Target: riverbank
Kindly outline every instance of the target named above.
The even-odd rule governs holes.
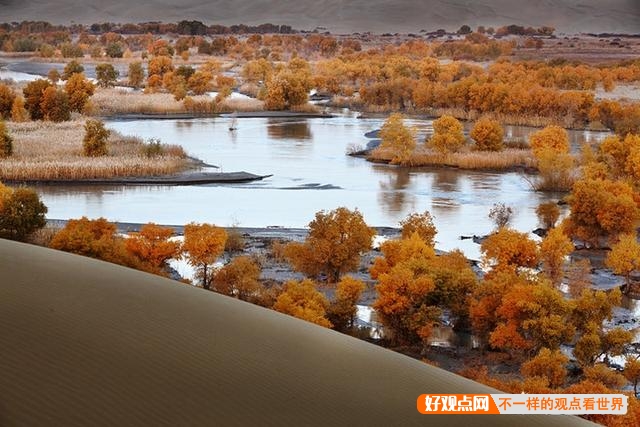
[[[8,184],[32,184],[55,185],[154,185],[166,185],[170,186],[220,184],[243,183],[264,180],[272,175],[257,175],[242,171],[240,172],[199,172],[187,171],[177,175],[155,176],[140,176],[92,179],[58,180],[54,179],[38,180],[5,180],[4,182]]]
[[[499,152],[472,151],[468,146],[460,152],[443,154],[434,152],[424,147],[418,147],[402,165],[416,167],[440,167],[455,168],[467,170],[478,170],[508,172],[523,172],[532,173],[537,171],[535,158],[529,149],[518,149],[508,148]],[[390,149],[378,148],[362,151],[356,154],[374,163],[393,164],[394,153]]]

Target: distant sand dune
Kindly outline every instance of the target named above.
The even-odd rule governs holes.
[[[593,425],[577,418],[564,416],[426,416],[416,413],[416,397],[422,393],[488,392],[489,388],[393,352],[284,315],[189,286],[103,262],[41,248],[0,240],[0,426],[231,426],[314,426],[318,425],[379,426],[439,425],[444,426],[568,426]]]
[[[108,21],[122,22],[155,20],[176,21],[183,19],[198,19],[208,23],[233,24],[258,24],[262,23],[287,24],[300,29],[312,29],[320,25],[336,32],[372,31],[377,32],[405,32],[443,28],[453,30],[465,23],[471,26],[516,24],[537,26],[552,25],[564,32],[617,32],[640,33],[640,2],[633,0],[532,0],[521,1],[501,0],[425,0],[421,1],[403,0],[388,2],[377,0],[292,0],[282,1],[260,0],[216,0],[212,1],[194,0],[177,1],[155,0],[140,2],[89,0],[0,0],[0,20],[46,20],[59,23],[67,23],[71,21],[88,23]]]

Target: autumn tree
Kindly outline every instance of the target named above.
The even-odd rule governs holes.
[[[119,73],[112,64],[106,63],[100,63],[102,64],[97,64],[95,68],[98,85],[104,88],[113,87],[117,81]]]
[[[25,106],[32,120],[39,120],[43,119],[45,114],[41,107],[44,91],[53,86],[48,80],[42,79],[37,79],[28,83],[23,90],[23,94],[25,98]]]
[[[621,233],[630,233],[635,231],[635,227],[640,215],[636,194],[631,186],[625,182],[602,179],[581,179],[574,184],[571,194],[567,198],[571,211],[566,221],[566,229],[567,234],[596,246],[600,246],[604,240],[610,237],[614,238]]]
[[[128,75],[128,81],[129,85],[135,88],[141,87],[144,81],[145,76],[145,72],[141,62],[133,62],[129,64]]]
[[[640,360],[636,357],[627,356],[626,359],[623,374],[628,381],[633,385],[634,396],[638,396],[638,384],[640,381]]]
[[[23,122],[27,121],[29,117],[27,111],[25,107],[25,99],[21,96],[16,96],[16,97],[12,106],[11,113],[11,120],[15,122]]]
[[[540,203],[536,209],[536,213],[541,224],[544,228],[548,230],[554,227],[560,215],[560,210],[557,203],[551,202]]]
[[[316,277],[321,274],[326,274],[329,282],[337,282],[342,274],[349,271],[353,271],[358,267],[361,253],[370,249],[375,231],[368,227],[359,210],[351,211],[343,206],[332,211],[327,212],[323,211],[316,213],[315,219],[309,223],[309,234],[304,243],[290,243],[285,250],[285,255],[294,268],[310,277]]]
[[[569,321],[572,311],[572,305],[564,298],[562,294],[549,283],[538,279],[525,279],[524,283],[516,284],[508,287],[495,311],[498,322],[494,330],[490,333],[489,342],[492,347],[502,350],[519,352],[536,351],[544,346],[555,351],[562,343],[569,342],[575,334],[575,328]]]
[[[415,137],[415,130],[411,129],[404,125],[402,114],[395,113],[390,115],[383,125],[380,131],[381,144],[380,149],[389,151],[392,155],[391,162],[397,164],[406,164],[410,163],[411,157],[415,149],[416,144]]]
[[[123,239],[117,235],[117,227],[112,223],[108,222],[105,218],[101,218],[94,220],[90,220],[83,216],[82,218],[69,220],[63,229],[61,229],[51,240],[50,247],[56,249],[127,266],[136,266],[130,259],[126,251]]]
[[[630,289],[630,277],[632,272],[640,269],[640,245],[634,232],[631,234],[624,234],[620,236],[618,242],[613,245],[605,260],[605,265],[613,270],[617,274],[622,275],[625,279],[625,291]]]
[[[8,119],[10,116],[12,107],[16,97],[16,95],[12,89],[8,86],[4,84],[0,83],[0,119]]]
[[[57,68],[52,68],[48,71],[47,76],[47,77],[55,86],[61,78],[61,76]]]
[[[273,69],[272,64],[264,58],[248,61],[243,67],[241,74],[245,81],[250,83],[254,83],[265,82],[271,73]]]
[[[154,75],[162,78],[165,73],[175,70],[173,64],[170,58],[166,56],[157,56],[150,60],[148,64],[148,74],[149,78]]]
[[[197,269],[197,276],[200,281],[201,286],[205,289],[210,289],[214,277],[213,266],[221,254],[223,253],[227,237],[226,231],[214,225],[190,223],[184,226],[184,239],[183,248],[188,258],[188,263]]]
[[[433,247],[415,231],[409,238],[386,241],[381,246],[382,257],[376,258],[370,270],[371,276],[378,281],[376,291],[378,296],[373,306],[388,331],[390,338],[399,343],[424,343],[428,341],[433,327],[440,323],[440,316],[443,310],[448,310],[457,325],[462,327],[468,320],[468,298],[474,290],[476,283],[476,278],[463,254],[458,251],[436,257]]]
[[[40,108],[44,115],[44,119],[55,122],[60,122],[70,120],[71,108],[68,95],[65,91],[52,87],[48,87],[43,93]]]
[[[437,234],[437,230],[433,222],[433,218],[429,212],[425,211],[424,213],[412,213],[400,222],[402,238],[409,238],[416,232],[429,246],[433,247],[435,244],[435,235]]]
[[[434,134],[428,141],[428,146],[433,149],[441,153],[456,152],[460,150],[465,145],[465,139],[462,125],[458,120],[451,116],[447,115],[443,115],[438,119],[433,122]]]
[[[0,158],[5,158],[11,156],[13,152],[13,140],[9,133],[7,128],[5,122],[0,119]]]
[[[47,213],[47,208],[41,201],[38,195],[33,189],[27,188],[19,188],[12,190],[4,186],[0,182],[0,238],[5,238],[14,240],[23,241],[36,230],[43,228],[46,224],[45,214]]]
[[[483,260],[486,264],[493,265],[494,269],[509,268],[516,269],[522,267],[527,267],[532,268],[537,265],[539,257],[538,249],[536,243],[525,234],[505,227],[502,227],[496,232],[485,239],[481,245],[481,249]]]
[[[63,80],[68,80],[71,76],[75,74],[79,74],[84,72],[84,68],[78,61],[74,60],[73,60],[66,64],[66,65],[61,76],[62,81]]]
[[[326,312],[329,304],[325,296],[316,290],[313,282],[308,279],[300,281],[289,281],[285,283],[283,292],[278,297],[272,309],[280,312],[328,328],[332,326],[326,316]]]
[[[83,140],[83,154],[88,157],[98,157],[107,155],[107,141],[110,134],[110,131],[105,128],[102,121],[93,119],[89,119],[84,124],[85,134]]]
[[[357,304],[361,295],[365,288],[365,284],[361,281],[349,276],[345,276],[340,280],[336,286],[335,295],[327,309],[327,317],[334,329],[344,332],[353,326],[357,311]]]
[[[67,93],[69,100],[69,104],[71,111],[82,112],[90,96],[94,94],[95,89],[93,83],[87,79],[85,77],[83,73],[75,73],[68,78],[65,87],[65,92]]]
[[[551,150],[557,154],[569,152],[569,140],[566,130],[558,126],[552,125],[531,134],[529,138],[532,151],[537,158],[546,150]]]
[[[559,388],[565,383],[568,372],[566,366],[569,360],[560,350],[556,350],[552,351],[547,348],[542,348],[534,358],[522,364],[521,368],[521,372],[524,377],[541,377],[547,379],[550,386],[554,388]]]
[[[475,149],[482,151],[500,151],[504,148],[503,143],[504,132],[498,121],[486,118],[483,118],[476,121],[470,133],[470,137],[475,141]]]
[[[211,91],[213,87],[212,84],[213,75],[211,73],[204,71],[195,71],[189,78],[188,76],[187,85],[188,89],[192,91],[196,95],[202,95],[209,91]]]
[[[126,250],[133,256],[139,259],[140,263],[146,271],[156,274],[167,275],[166,270],[168,260],[179,258],[181,251],[181,246],[180,242],[170,239],[174,234],[172,229],[168,227],[163,227],[153,223],[149,223],[142,226],[138,232],[131,232],[125,242]]]
[[[259,281],[261,271],[259,266],[253,258],[246,256],[238,256],[215,273],[212,285],[212,290],[222,294],[246,301],[252,302],[256,300],[261,289],[261,285]]]
[[[550,230],[547,235],[540,244],[540,259],[542,263],[543,270],[555,286],[559,286],[563,277],[564,273],[563,267],[565,262],[565,258],[573,251],[574,247],[570,239],[564,233],[563,228],[559,227]]]
[[[293,58],[287,65],[287,67],[281,70],[276,74],[270,76],[265,85],[266,92],[264,98],[265,104],[265,108],[269,110],[280,110],[305,104],[308,99],[308,94],[311,87],[311,76],[309,64],[304,60],[300,58]]]

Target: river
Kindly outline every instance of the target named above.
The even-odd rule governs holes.
[[[394,226],[409,213],[430,210],[438,227],[437,248],[445,250],[461,248],[469,258],[479,258],[479,247],[469,240],[459,240],[460,235],[486,234],[492,230],[492,224],[487,215],[494,203],[501,202],[514,207],[513,226],[520,230],[530,231],[537,227],[535,209],[540,202],[558,199],[562,195],[534,192],[521,174],[515,172],[503,173],[436,168],[404,168],[375,164],[344,155],[350,145],[365,145],[368,141],[364,134],[381,126],[383,118],[358,119],[354,113],[344,111],[332,118],[293,119],[289,118],[239,118],[237,131],[229,131],[230,118],[222,117],[185,120],[115,120],[106,122],[109,128],[127,135],[135,135],[145,139],[158,138],[167,143],[182,145],[189,154],[229,172],[242,170],[261,175],[274,175],[262,181],[246,184],[195,186],[37,186],[52,218],[99,217],[126,222],[153,222],[167,224],[184,224],[192,221],[213,223],[224,226],[236,224],[249,227],[285,226],[304,227],[318,210],[329,210],[341,206],[360,209],[369,225]],[[421,138],[432,131],[431,120],[410,120],[409,124],[417,127]],[[571,132],[572,143],[576,146],[581,140],[605,137],[603,133]],[[523,137],[535,129],[509,126],[506,134]]]

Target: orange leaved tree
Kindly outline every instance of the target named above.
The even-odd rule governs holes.
[[[251,257],[245,256],[238,256],[219,270],[215,275],[213,279],[212,289],[217,292],[226,295],[242,300],[252,302],[257,301],[261,287],[259,280],[260,276],[260,267]]]
[[[331,327],[332,325],[326,317],[326,311],[329,305],[326,297],[316,290],[314,283],[308,279],[300,281],[289,281],[285,283],[283,292],[278,297],[273,307],[274,310],[326,327]]]
[[[367,226],[361,214],[357,209],[352,211],[344,207],[341,207],[329,212],[321,211],[317,213],[315,219],[309,223],[309,235],[304,243],[289,243],[285,249],[285,256],[293,266],[295,270],[300,271],[310,277],[316,277],[321,274],[325,274],[330,282],[337,282],[345,272],[354,271],[358,267],[361,253],[370,249],[371,247],[374,230]]]
[[[434,134],[428,141],[428,146],[433,149],[441,153],[456,152],[460,150],[465,143],[465,138],[463,132],[463,127],[459,120],[450,115],[444,115],[433,122]]]
[[[184,238],[183,249],[187,257],[189,264],[196,268],[196,276],[199,280],[201,286],[205,289],[210,289],[214,277],[213,270],[213,265],[223,252],[227,238],[227,234],[225,230],[214,225],[190,223],[184,226]]]
[[[327,316],[332,325],[335,330],[344,331],[353,326],[357,311],[356,305],[359,300],[361,295],[365,288],[365,284],[361,281],[349,276],[345,276],[337,283],[334,300],[330,304],[327,310]]]
[[[157,225],[152,222],[142,226],[139,232],[131,233],[129,238],[125,242],[125,246],[128,252],[140,260],[142,265],[145,270],[156,274],[166,274],[167,262],[171,259],[175,259],[180,257],[181,249],[181,242],[169,240],[173,235],[173,229]]]

